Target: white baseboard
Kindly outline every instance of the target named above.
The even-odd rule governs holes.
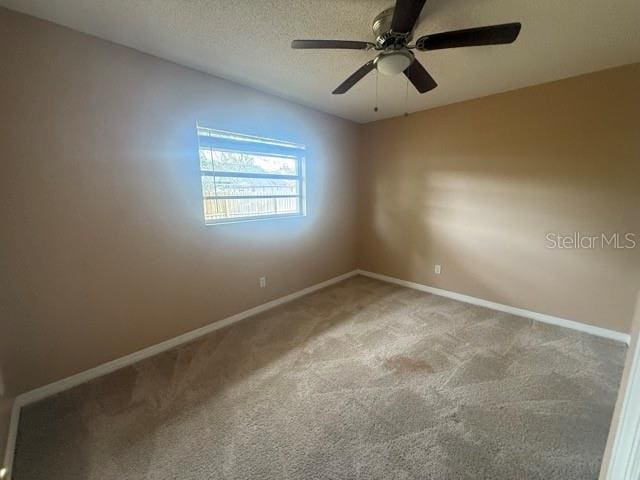
[[[571,320],[498,303],[463,294],[442,289],[404,280],[363,270],[358,270],[359,274],[365,276],[410,288],[449,298],[463,302],[535,320],[545,323],[559,326],[626,343],[628,346],[630,342],[630,335],[628,334]]]
[[[298,298],[347,279],[358,274],[357,269],[346,273],[290,294],[276,299],[223,319],[154,345],[63,379],[27,392],[17,396],[13,405],[8,438],[3,467],[8,471],[2,480],[10,480],[20,412],[21,407],[69,389],[88,381],[94,379],[158,354],[206,335],[214,331]]]

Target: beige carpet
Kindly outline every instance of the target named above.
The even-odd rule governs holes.
[[[99,379],[24,409],[20,420],[14,480],[51,479],[121,480],[126,479],[510,479],[597,479],[626,349],[622,344],[496,312],[365,278],[357,277],[212,334],[207,337]]]

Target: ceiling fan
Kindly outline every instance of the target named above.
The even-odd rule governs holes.
[[[374,20],[372,28],[376,38],[375,42],[342,40],[294,40],[291,46],[295,49],[333,49],[374,50],[381,53],[357,70],[334,90],[332,94],[344,94],[371,71],[375,69],[380,73],[386,75],[395,75],[402,72],[421,94],[433,89],[437,86],[436,82],[416,58],[412,50],[422,51],[473,46],[505,44],[514,42],[521,29],[521,23],[510,23],[472,28],[426,35],[419,38],[411,45],[413,31],[426,0],[396,0],[396,5],[381,12]]]

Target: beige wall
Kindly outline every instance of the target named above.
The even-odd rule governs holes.
[[[0,358],[9,395],[19,393],[78,372],[355,268],[354,210],[358,139],[357,125],[150,56],[0,8],[0,142],[2,206],[0,296],[1,313]],[[195,121],[213,127],[305,143],[308,147],[308,217],[208,227],[203,222]],[[258,289],[258,276],[268,275],[267,289]]]
[[[640,64],[628,66],[466,102],[365,125],[361,161],[361,226],[358,264],[360,268],[495,301],[625,332],[629,331],[635,295],[640,285],[640,250],[547,250],[546,232],[636,232],[640,241],[640,134],[637,118],[640,112]],[[442,264],[442,275],[434,275],[434,264]]]

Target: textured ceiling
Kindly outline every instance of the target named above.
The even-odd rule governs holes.
[[[297,38],[373,40],[370,25],[377,13],[393,4],[392,0],[15,0],[0,0],[0,5],[57,23],[310,106],[358,122],[364,122],[402,114],[405,110],[405,76],[379,77],[379,112],[374,114],[375,90],[375,72],[369,75],[344,96],[333,96],[330,92],[349,75],[376,54],[364,51],[292,51],[290,41]],[[420,96],[412,87],[408,91],[408,112],[415,111],[616,66],[640,61],[640,0],[428,0],[416,30],[416,36],[454,29],[516,21],[524,24],[519,39],[512,45],[480,47],[419,53],[417,55],[440,85],[434,90]]]

